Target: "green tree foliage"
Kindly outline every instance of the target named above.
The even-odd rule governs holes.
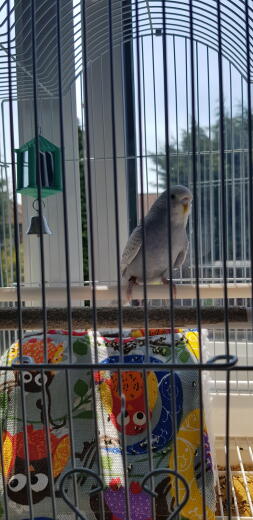
[[[249,218],[248,181],[248,126],[247,122],[248,114],[245,109],[243,112],[238,112],[232,119],[227,112],[224,118],[224,128],[225,148],[224,152],[227,231],[227,239],[228,259],[249,259],[249,241],[246,239],[246,253],[242,251],[242,234]],[[218,115],[209,132],[206,128],[196,126],[196,155],[195,159],[198,197],[199,231],[202,235],[205,253],[203,255],[205,262],[220,261],[222,257],[222,239],[221,226],[222,222],[221,203],[220,121]],[[169,148],[169,168],[171,184],[180,183],[191,187],[193,183],[192,138],[192,132],[183,130],[178,144],[171,142]],[[153,166],[152,170],[158,174],[158,185],[160,189],[166,189],[167,183],[166,157],[164,149],[161,149],[158,156],[151,155]],[[211,239],[213,246],[213,257],[211,257]]]
[[[11,198],[9,198],[6,182],[3,180],[0,181],[0,286],[6,286],[16,281],[16,258],[14,242],[14,229],[13,206],[13,202]],[[20,244],[20,265],[21,273],[20,271],[21,281],[23,280],[24,269],[23,254],[22,232],[20,226],[19,230],[20,234],[19,238]]]

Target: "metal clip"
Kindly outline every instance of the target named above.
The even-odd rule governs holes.
[[[92,477],[97,480],[100,486],[90,490],[89,495],[103,491],[104,487],[103,481],[102,480],[100,476],[96,474],[93,470],[86,468],[80,467],[82,468],[74,468],[67,471],[63,474],[60,480],[59,486],[59,490],[62,497],[72,511],[82,520],[87,520],[87,519],[77,506],[74,505],[69,499],[63,487],[65,479],[70,475],[76,473],[83,473],[88,475]]]
[[[222,363],[222,367],[224,366],[224,369],[228,369],[227,370],[233,367],[238,361],[238,357],[234,355],[217,355],[207,361],[207,363],[208,365],[217,363],[215,362],[217,361],[221,361],[225,360],[226,362],[225,367]]]
[[[144,485],[148,479],[155,475],[161,474],[164,473],[172,475],[179,479],[183,484],[185,487],[185,495],[182,501],[175,510],[168,518],[168,520],[173,520],[178,514],[182,509],[188,501],[190,492],[189,491],[189,487],[187,482],[184,477],[177,472],[168,468],[162,468],[160,469],[156,469],[152,471],[149,472],[144,478],[141,485],[143,489],[153,497],[158,497],[157,493],[152,490],[151,490]]]
[[[18,366],[22,361],[22,364],[32,364],[34,363],[34,359],[30,356],[27,356],[23,355],[22,358],[18,357],[13,360],[12,365],[13,369],[16,365]]]

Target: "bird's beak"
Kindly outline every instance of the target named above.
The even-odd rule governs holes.
[[[183,211],[185,215],[188,211],[189,212],[190,207],[191,203],[191,202],[188,198],[185,198],[181,201],[183,206]]]
[[[188,212],[189,207],[189,203],[185,203],[184,205],[183,203],[183,208],[184,214]]]

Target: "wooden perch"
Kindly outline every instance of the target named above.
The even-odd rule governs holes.
[[[117,302],[118,293],[116,284],[111,286],[104,284],[96,283],[96,302]],[[218,284],[199,284],[200,299],[224,299],[224,285],[220,283]],[[45,288],[47,305],[51,304],[56,305],[55,301],[66,306],[66,286],[63,287],[46,285]],[[227,285],[228,298],[251,298],[251,283],[232,283]],[[87,300],[92,301],[92,285],[76,285],[71,287],[71,297],[76,306],[79,302]],[[35,287],[21,286],[21,299],[25,302],[33,302],[33,305],[41,305],[41,287]],[[148,299],[169,299],[169,286],[152,284],[154,285],[147,285],[147,295]],[[177,299],[196,299],[196,286],[193,284],[179,284],[177,286]],[[0,289],[0,302],[17,302],[17,291],[15,287],[4,287]],[[132,298],[141,300],[143,297],[143,286],[140,285],[133,288]],[[126,288],[122,286],[122,303],[126,294]]]
[[[96,311],[97,323],[97,329],[119,328],[119,313],[117,308],[113,307],[98,307]],[[201,309],[201,324],[203,327],[216,328],[224,328],[224,307],[206,307]],[[123,328],[144,328],[144,311],[143,307],[122,307]],[[92,308],[86,307],[76,307],[72,309],[72,328],[84,330],[88,328],[93,328],[93,313]],[[174,310],[174,327],[197,327],[197,321],[196,308],[190,307],[176,307]],[[171,327],[171,313],[169,308],[155,307],[151,307],[148,311],[148,326],[156,328],[167,327]],[[22,308],[22,328],[28,330],[38,330],[42,329],[43,323],[43,313],[41,308]],[[228,312],[229,324],[231,328],[251,328],[249,310],[244,307],[229,307]],[[48,308],[47,313],[47,328],[62,329],[68,329],[67,308]],[[13,330],[18,328],[18,312],[16,308],[0,308],[0,329]]]

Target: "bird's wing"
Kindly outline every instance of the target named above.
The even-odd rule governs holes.
[[[143,226],[139,225],[134,230],[130,236],[122,255],[121,264],[121,274],[123,275],[128,266],[130,265],[138,253],[142,245],[142,227]]]
[[[185,241],[184,247],[179,253],[176,259],[173,267],[175,268],[179,268],[184,262],[187,254],[189,243],[187,237]]]

